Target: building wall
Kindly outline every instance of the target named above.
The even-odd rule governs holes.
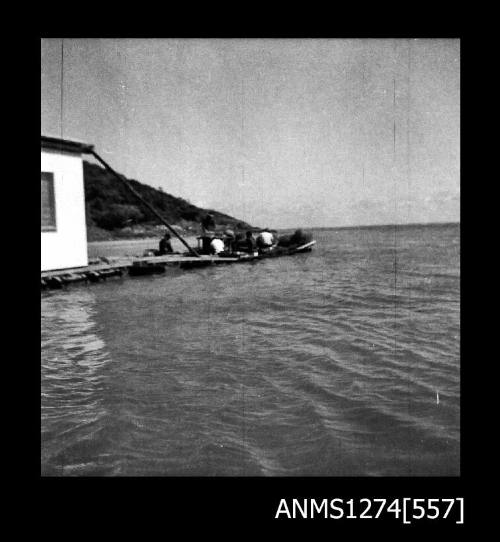
[[[41,271],[84,266],[88,265],[83,172],[82,156],[73,154],[42,149],[41,156],[41,172],[52,172],[54,176],[55,211],[56,221],[56,231],[41,231]]]

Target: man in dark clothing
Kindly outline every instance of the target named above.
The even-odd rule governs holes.
[[[173,253],[173,249],[170,241],[171,237],[171,236],[167,231],[164,236],[160,241],[159,244],[159,248],[158,255],[164,255],[168,253]]]
[[[246,235],[246,239],[242,242],[243,250],[248,253],[253,253],[255,250],[255,243],[252,232],[247,230]]]
[[[244,242],[245,241],[244,236],[241,232],[239,232],[235,234],[235,236],[233,244],[234,250],[239,251],[240,251],[242,246]]]
[[[214,231],[216,227],[214,218],[212,214],[209,213],[202,219],[201,224],[204,233],[208,232],[209,231]]]

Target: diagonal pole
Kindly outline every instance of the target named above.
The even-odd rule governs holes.
[[[89,147],[88,152],[94,156],[105,168],[123,183],[159,220],[177,237],[193,256],[199,257],[198,252],[187,243],[164,219],[156,210],[156,209],[141,196],[124,177],[120,176],[112,167],[93,150],[93,148]]]

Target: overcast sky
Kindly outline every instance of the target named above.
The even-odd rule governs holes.
[[[214,40],[63,39],[43,39],[41,46],[41,133],[88,141],[119,172],[204,207],[214,208],[262,227],[334,226],[374,224],[459,221],[460,44],[458,40],[261,40]]]

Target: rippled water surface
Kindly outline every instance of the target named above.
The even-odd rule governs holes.
[[[313,231],[317,244],[312,253],[253,263],[191,271],[169,270],[163,275],[110,280],[41,294],[41,467],[43,475],[362,475],[459,475],[460,427],[459,290],[459,225],[444,226],[368,228]],[[136,242],[128,247],[115,243],[115,252],[142,254]]]

